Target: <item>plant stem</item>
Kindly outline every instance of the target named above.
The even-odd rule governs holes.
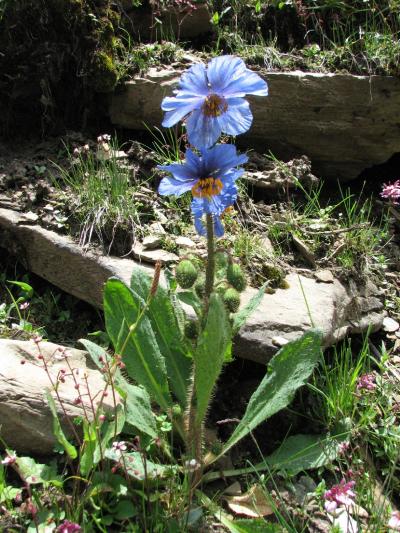
[[[214,235],[213,222],[212,215],[208,214],[206,216],[207,238],[207,266],[206,271],[205,294],[206,305],[205,308],[205,313],[207,312],[209,299],[214,287],[215,261],[215,252]]]

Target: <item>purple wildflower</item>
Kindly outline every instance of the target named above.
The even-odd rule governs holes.
[[[57,527],[56,532],[59,533],[78,533],[82,531],[82,530],[81,526],[68,520],[64,520],[64,522]]]
[[[398,180],[393,183],[385,184],[383,186],[382,192],[380,193],[381,197],[382,197],[389,200],[393,203],[395,204],[399,204],[400,196],[400,180]]]
[[[346,482],[343,478],[339,484],[335,485],[324,494],[325,504],[325,508],[327,512],[331,513],[335,513],[336,509],[341,506],[345,506],[346,507],[350,506],[354,503],[355,493],[352,489],[355,485],[355,481]]]
[[[375,378],[374,374],[370,373],[369,373],[361,375],[358,379],[357,385],[357,389],[364,390],[368,390],[370,391],[375,389],[376,387]]]

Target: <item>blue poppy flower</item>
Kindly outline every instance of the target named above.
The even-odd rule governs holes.
[[[238,172],[242,173],[242,171],[233,171],[229,181],[219,197],[219,207],[218,212],[212,209],[212,204],[208,203],[203,199],[198,198],[194,198],[191,205],[191,208],[194,215],[194,225],[196,230],[200,235],[205,236],[207,235],[207,230],[204,215],[211,214],[213,219],[213,223],[214,233],[216,237],[221,237],[224,233],[224,228],[222,224],[220,216],[230,207],[233,205],[237,198],[237,189],[233,180],[237,178],[233,174],[233,172]]]
[[[185,119],[189,143],[198,148],[207,148],[215,144],[222,132],[234,136],[244,133],[250,128],[253,118],[249,104],[244,98],[245,95],[251,95],[268,96],[268,84],[255,73],[248,69],[242,59],[227,55],[214,58],[207,65],[201,64],[195,64],[182,75],[175,96],[164,98],[161,108],[166,111],[162,125],[169,128],[181,120]]]
[[[172,195],[179,196],[191,190],[193,197],[192,208],[195,218],[195,227],[201,234],[199,222],[204,214],[212,214],[216,222],[226,208],[234,203],[237,193],[235,182],[243,174],[244,170],[238,167],[248,161],[247,155],[238,155],[234,145],[222,144],[203,151],[198,155],[189,148],[186,152],[186,159],[184,163],[175,163],[168,165],[162,165],[157,167],[172,174],[162,179],[159,188],[159,193],[163,195]],[[220,231],[219,226],[216,230],[217,235]]]

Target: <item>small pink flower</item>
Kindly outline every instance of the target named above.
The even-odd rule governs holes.
[[[126,451],[127,449],[126,442],[124,441],[116,441],[112,443],[112,445],[113,449],[118,452]]]
[[[25,302],[21,304],[20,303],[19,308],[20,310],[24,310],[28,308],[30,304],[28,303],[30,302]]]
[[[354,503],[355,493],[352,489],[355,485],[355,481],[350,481],[346,483],[343,478],[339,484],[335,485],[324,494],[325,504],[325,508],[327,512],[333,514],[339,506],[350,506]]]
[[[344,454],[348,451],[350,447],[350,443],[347,441],[343,442],[341,442],[338,447],[338,450],[340,454]]]
[[[1,462],[1,464],[5,466],[9,466],[15,464],[17,457],[14,455],[6,455],[6,456]]]
[[[388,528],[396,531],[400,531],[400,513],[399,511],[395,511],[391,513],[391,516],[388,522]]]
[[[376,388],[375,378],[374,374],[370,373],[369,374],[365,374],[361,375],[358,379],[357,385],[357,389],[372,390]]]
[[[64,520],[64,522],[57,527],[56,532],[58,533],[77,533],[82,531],[81,526],[68,520]]]
[[[383,187],[381,194],[380,192],[381,197],[385,198],[391,201],[395,204],[399,204],[398,200],[400,199],[400,180],[398,180],[393,183],[389,184],[384,184]]]

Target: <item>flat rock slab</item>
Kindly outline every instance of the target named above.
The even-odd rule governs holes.
[[[0,340],[0,406],[1,436],[9,448],[21,453],[44,455],[52,453],[56,440],[53,434],[53,418],[45,396],[45,389],[52,389],[50,379],[56,384],[61,369],[66,370],[64,381],[58,384],[58,393],[64,407],[64,410],[53,392],[59,418],[66,432],[69,436],[72,431],[67,419],[71,421],[76,417],[84,414],[82,405],[76,405],[75,401],[79,396],[75,386],[78,382],[84,408],[89,418],[93,419],[89,399],[85,395],[87,383],[91,395],[96,403],[106,388],[102,374],[88,362],[84,351],[67,348],[68,365],[62,355],[63,347],[49,342],[40,342],[39,347],[32,341]],[[111,391],[103,400],[104,411],[112,410]],[[39,354],[43,356],[48,366],[49,375],[44,371],[43,359],[38,359]],[[74,377],[69,370],[69,365],[73,369]]]
[[[329,283],[322,283],[313,277],[310,271],[310,277],[291,273],[287,278],[289,289],[278,289],[274,295],[266,294],[258,308],[236,337],[234,349],[235,355],[265,363],[278,349],[273,339],[277,337],[291,340],[297,338],[305,331],[314,325],[322,330],[325,346],[331,345],[351,333],[363,332],[369,328],[373,331],[381,327],[385,314],[376,288],[371,284],[361,286],[351,283],[346,287],[336,279]],[[7,209],[0,209],[0,246],[5,247],[12,247],[26,263],[27,268],[69,293],[97,307],[101,307],[103,287],[106,280],[111,276],[116,276],[129,284],[132,269],[140,265],[137,261],[103,256],[92,251],[84,252],[71,238],[60,235],[36,225],[26,225],[20,213]],[[250,288],[243,293],[242,304],[246,303],[257,290]],[[151,276],[153,270],[152,266],[141,264]]]
[[[249,132],[238,140],[245,147],[252,146],[265,154],[271,149],[274,155],[285,160],[305,154],[311,159],[314,170],[323,177],[344,180],[354,179],[366,168],[383,163],[399,150],[400,79],[393,77],[337,74],[294,72],[271,72],[263,76],[269,83],[270,93],[268,97],[249,97],[254,118],[253,125]],[[159,126],[162,118],[160,106],[164,96],[169,95],[176,86],[181,72],[170,68],[159,70],[153,68],[143,77],[134,79],[125,83],[124,90],[116,92],[111,100],[110,115],[113,124],[131,129],[142,130],[146,126]]]

